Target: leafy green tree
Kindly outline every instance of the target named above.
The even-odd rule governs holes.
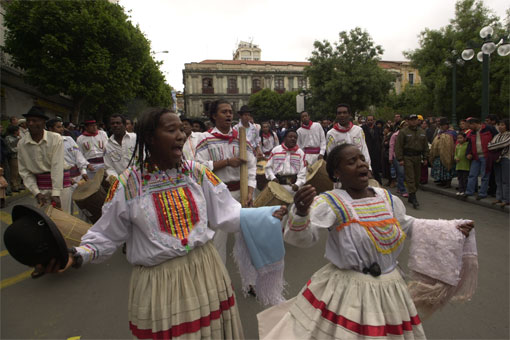
[[[479,0],[461,0],[456,3],[455,16],[448,25],[437,30],[425,29],[420,35],[420,48],[404,53],[410,59],[414,67],[418,68],[423,84],[426,88],[430,99],[430,108],[432,114],[450,117],[451,112],[452,86],[452,71],[445,66],[445,61],[451,58],[452,51],[457,51],[458,55],[469,46],[476,47],[482,43],[478,33],[482,27],[489,25],[494,28],[494,36],[502,36],[505,32],[499,18],[495,15]],[[457,66],[457,89],[456,114],[458,119],[469,116],[480,116],[481,108],[482,76],[482,64],[475,59],[466,62],[462,67]],[[510,85],[509,59],[492,53],[490,64],[490,112],[509,116]]]
[[[315,115],[323,115],[335,110],[337,104],[342,102],[350,104],[353,112],[365,109],[371,105],[377,105],[385,100],[392,86],[394,75],[378,67],[377,62],[384,51],[380,45],[375,45],[369,34],[360,28],[355,28],[349,32],[343,31],[339,33],[339,41],[333,44],[326,40],[314,42],[314,50],[309,60],[311,65],[305,68],[305,75],[309,78],[312,96],[311,101],[311,106]]]
[[[150,55],[150,44],[138,27],[133,26],[121,7],[105,0],[91,1],[26,1],[15,0],[3,3],[5,14],[4,19],[6,30],[4,51],[11,55],[14,65],[23,69],[26,81],[40,89],[43,93],[52,94],[64,93],[72,97],[74,104],[72,121],[78,122],[81,111],[98,116],[125,111],[127,103],[139,95],[152,104],[169,105],[165,87],[162,76],[158,76],[159,70]]]
[[[291,91],[289,92],[285,92],[280,95],[280,103],[279,110],[276,116],[272,119],[287,120],[300,119],[300,115],[296,110],[296,97],[298,92]]]
[[[253,111],[254,119],[259,122],[271,119],[278,120],[284,120],[299,119],[299,115],[296,111],[296,98],[297,92],[285,92],[281,94],[267,88],[251,95],[248,104]]]

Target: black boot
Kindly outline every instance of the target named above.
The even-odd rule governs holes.
[[[410,192],[408,201],[412,204],[414,209],[418,209],[419,205],[419,203],[416,198],[416,194],[415,193],[411,193]]]

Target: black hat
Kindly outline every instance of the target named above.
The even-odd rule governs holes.
[[[30,117],[38,117],[47,120],[49,119],[49,117],[45,115],[44,110],[43,108],[36,106],[34,106],[25,114],[22,115],[27,118]]]
[[[251,113],[251,109],[246,105],[243,105],[238,112],[239,115],[242,115],[244,113]]]
[[[411,116],[410,114],[408,118],[409,120],[414,119],[418,119],[418,115],[414,114],[411,114]]]
[[[33,267],[38,264],[47,265],[52,258],[56,258],[62,270],[67,265],[68,259],[68,250],[64,238],[53,221],[42,211],[34,206],[26,205],[15,205],[12,210],[12,217],[13,223],[4,231],[4,243],[10,255],[20,263]]]
[[[444,125],[448,125],[449,123],[448,119],[443,117],[444,118],[440,118],[439,123],[440,126]]]

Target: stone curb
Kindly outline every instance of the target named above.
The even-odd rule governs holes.
[[[504,208],[498,207],[490,203],[496,198],[491,197],[485,198],[481,200],[476,200],[476,196],[470,196],[463,200],[459,198],[456,194],[455,190],[451,189],[446,189],[437,187],[433,184],[428,184],[424,185],[420,185],[420,190],[431,192],[451,197],[455,199],[463,201],[469,203],[474,204],[495,210],[510,213],[510,206],[505,206]],[[453,187],[453,182],[452,185]]]

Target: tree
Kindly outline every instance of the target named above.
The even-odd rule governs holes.
[[[494,28],[494,36],[502,36],[505,32],[498,17],[485,7],[482,1],[476,0],[461,0],[456,3],[455,18],[450,20],[450,24],[437,30],[425,29],[420,35],[420,47],[415,50],[405,52],[405,56],[411,60],[413,66],[419,69],[423,85],[426,87],[430,101],[431,114],[450,117],[451,111],[452,89],[452,79],[451,70],[445,66],[444,62],[451,57],[451,51],[455,50],[460,55],[463,49],[481,42],[479,32],[482,27],[489,25]],[[471,116],[480,116],[481,109],[482,65],[475,59],[467,62],[461,67],[457,67],[457,89],[456,114],[459,119]],[[492,53],[490,64],[490,112],[508,116],[510,95],[508,59]]]
[[[355,28],[348,33],[344,31],[339,33],[339,42],[332,44],[327,40],[314,42],[314,50],[309,60],[311,65],[305,68],[305,75],[309,78],[312,93],[311,104],[316,115],[324,115],[335,110],[337,103],[349,103],[353,112],[365,109],[371,105],[376,105],[384,101],[392,87],[394,75],[378,67],[377,62],[384,51],[380,45],[375,45],[369,34],[360,28]]]
[[[23,69],[25,80],[47,94],[63,93],[71,96],[74,104],[72,121],[78,122],[81,111],[101,116],[125,110],[126,104],[138,94],[152,103],[163,105],[170,104],[164,94],[168,89],[164,84],[162,77],[157,77],[159,70],[150,55],[150,44],[138,27],[133,26],[121,7],[105,0],[93,1],[26,1],[14,0],[4,3],[5,9],[4,21],[6,29],[4,50],[11,55],[14,65]],[[156,81],[149,84],[147,78]]]
[[[265,121],[270,119],[279,120],[286,120],[295,119],[299,117],[298,113],[296,111],[296,98],[297,92],[285,92],[281,94],[266,88],[250,96],[248,105],[253,111],[254,119],[257,121]]]

